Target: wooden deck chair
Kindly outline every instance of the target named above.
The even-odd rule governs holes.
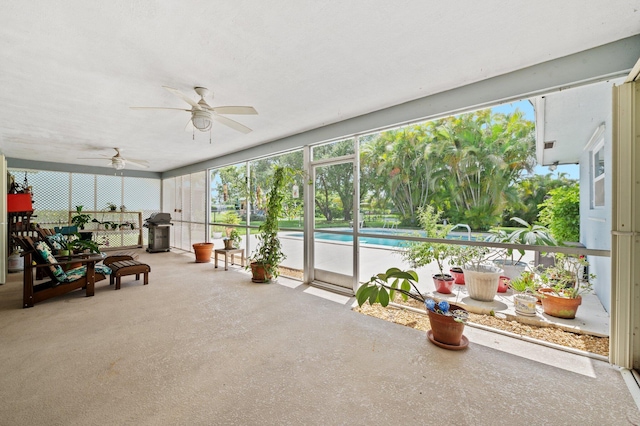
[[[77,289],[86,289],[86,296],[94,296],[95,282],[103,280],[111,273],[111,269],[102,265],[96,265],[96,260],[76,259],[69,261],[57,261],[52,254],[48,245],[42,241],[34,242],[29,236],[15,236],[16,240],[24,247],[23,302],[23,308],[33,307],[35,303],[70,292]],[[46,282],[34,285],[33,268],[43,270],[50,280]],[[72,263],[83,263],[81,267],[64,271],[61,266]],[[36,265],[31,265],[34,260]]]
[[[61,233],[57,233],[54,229],[47,228],[43,228],[39,227],[36,227],[36,231],[40,240],[45,241],[53,251],[55,253],[62,248],[62,241],[65,237]]]

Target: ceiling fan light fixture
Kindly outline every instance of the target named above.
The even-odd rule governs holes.
[[[198,110],[192,112],[192,122],[194,127],[200,131],[204,132],[210,130],[212,126],[212,122],[211,113],[207,111],[196,111]]]
[[[117,170],[121,170],[125,168],[125,162],[119,159],[113,158],[112,161],[112,167]]]

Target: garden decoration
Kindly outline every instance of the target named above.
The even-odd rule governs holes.
[[[427,336],[432,343],[446,349],[459,350],[468,347],[468,339],[463,336],[464,325],[468,318],[468,312],[457,305],[450,304],[446,301],[437,302],[431,298],[425,298],[417,288],[418,276],[414,270],[403,271],[397,268],[390,268],[384,273],[377,274],[359,288],[356,293],[356,298],[360,307],[366,302],[370,304],[380,303],[385,308],[395,297],[397,292],[405,301],[409,298],[424,303],[432,329],[427,332]]]

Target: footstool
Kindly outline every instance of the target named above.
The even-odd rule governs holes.
[[[138,260],[138,254],[134,252],[117,252],[115,253],[111,253],[107,255],[103,262],[104,265],[108,266],[113,263],[118,261],[129,260]]]
[[[111,263],[109,266],[112,270],[112,274],[110,276],[110,285],[113,285],[115,279],[115,290],[119,290],[121,287],[121,277],[136,274],[136,280],[140,280],[140,273],[144,274],[144,285],[148,285],[148,274],[150,271],[150,266],[141,262],[133,260],[123,260]]]

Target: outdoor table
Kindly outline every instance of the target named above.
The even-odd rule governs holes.
[[[235,254],[240,254],[241,258],[241,263],[240,261],[241,266],[245,267],[244,259],[244,255],[245,249],[214,249],[214,267],[218,269],[218,254],[224,254],[225,264],[225,271],[229,270],[228,269],[228,258],[231,254],[231,262],[234,266],[235,258]]]

